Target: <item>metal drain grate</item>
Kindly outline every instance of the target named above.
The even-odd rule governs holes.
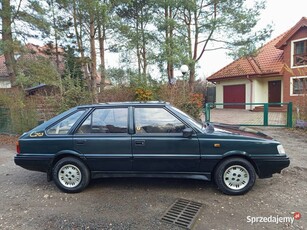
[[[187,229],[191,229],[192,226],[195,221],[197,216],[203,204],[183,199],[179,199],[175,201],[175,202],[165,213],[161,219],[162,221],[182,227]]]

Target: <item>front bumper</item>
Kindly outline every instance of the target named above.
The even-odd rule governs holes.
[[[288,156],[286,155],[282,155],[284,156],[269,157],[253,158],[254,163],[255,162],[257,169],[257,171],[259,178],[266,178],[273,177],[271,176],[275,173],[280,173],[282,170],[290,165],[290,160]]]

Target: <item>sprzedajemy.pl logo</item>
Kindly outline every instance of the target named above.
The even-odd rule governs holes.
[[[256,216],[258,217],[252,216],[247,216],[247,223],[251,223],[252,226],[255,223],[277,223],[275,224],[284,223],[289,223],[293,224],[294,222],[294,220],[298,220],[301,219],[301,214],[298,212],[294,212],[292,217],[290,216],[287,217],[283,216],[276,215],[276,216],[271,215],[269,216],[263,217],[265,216]]]

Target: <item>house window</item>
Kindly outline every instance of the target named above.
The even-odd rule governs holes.
[[[307,65],[307,40],[301,40],[299,41],[294,41],[293,46],[294,44],[293,51],[293,66],[303,66]]]
[[[307,76],[302,76],[304,77],[295,77],[291,78],[291,95],[298,95],[307,94]]]

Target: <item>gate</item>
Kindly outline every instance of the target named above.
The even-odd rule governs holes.
[[[205,114],[205,122],[212,122],[232,124],[243,126],[267,126],[288,127],[292,127],[292,110],[293,106],[291,101],[288,103],[206,103],[204,112]],[[218,109],[223,108],[231,106],[240,106],[246,108],[246,106],[250,106],[255,109],[252,110],[238,109]]]

